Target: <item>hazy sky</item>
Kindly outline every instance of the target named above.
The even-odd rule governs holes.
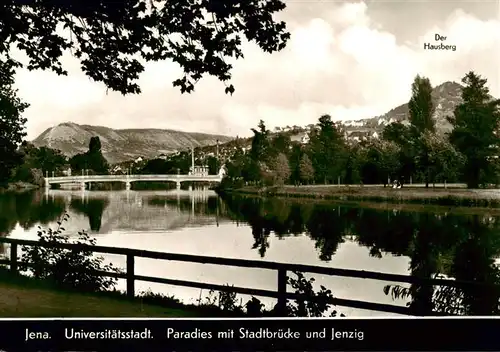
[[[377,116],[408,100],[411,82],[417,73],[429,77],[434,86],[449,80],[459,82],[466,72],[473,70],[487,78],[492,94],[500,98],[500,10],[499,1],[367,1],[363,2],[287,0],[288,8],[279,16],[287,22],[293,37],[284,51],[273,54],[265,54],[254,44],[244,44],[245,59],[236,62],[233,72],[233,82],[237,90],[232,97],[224,94],[224,85],[213,78],[204,78],[190,95],[183,94],[170,83],[181,75],[179,67],[171,62],[149,64],[140,81],[143,91],[142,95],[122,97],[119,93],[107,92],[102,84],[94,83],[80,72],[78,62],[68,55],[64,60],[70,75],[62,78],[50,72],[35,72],[19,71],[16,83],[22,98],[32,105],[27,111],[28,138],[32,139],[49,127],[66,121],[120,128],[166,128],[233,135],[249,135],[249,129],[263,119],[269,127],[315,123],[321,114],[328,113],[335,119],[355,119]],[[438,44],[433,40],[436,32],[447,37],[446,44],[456,45],[456,51],[430,51],[423,48],[423,43]]]

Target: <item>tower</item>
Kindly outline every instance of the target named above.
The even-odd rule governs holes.
[[[195,162],[194,151],[194,147],[191,148],[192,154],[191,158],[192,164],[192,172],[194,175],[195,171]]]

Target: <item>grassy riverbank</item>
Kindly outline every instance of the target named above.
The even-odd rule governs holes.
[[[58,289],[44,282],[19,275],[13,275],[5,269],[0,269],[0,316],[5,317],[187,317],[200,315],[194,309],[188,309],[164,307],[157,305],[144,303],[139,299],[135,301],[128,300],[123,297],[115,297],[111,294],[91,293],[85,294],[67,290]]]
[[[110,292],[83,293],[72,290],[64,290],[45,281],[37,280],[21,275],[15,275],[5,268],[0,268],[0,317],[7,317],[214,317],[243,316],[237,312],[222,311],[219,306],[202,302],[198,304],[184,304],[175,298],[149,292],[143,292],[133,299],[127,298],[123,292],[116,291]]]
[[[221,192],[232,194],[247,194],[264,196],[269,197],[279,197],[311,199],[351,201],[358,201],[379,202],[399,204],[403,203],[416,204],[450,206],[487,207],[491,207],[500,208],[500,190],[493,189],[477,190],[472,190],[460,188],[456,188],[432,187],[428,188],[418,187],[405,187],[400,189],[396,189],[380,186],[362,186],[330,185],[296,186],[285,185],[281,187],[269,187],[265,188],[253,186],[245,186],[240,188],[219,190]]]
[[[17,192],[19,193],[28,191],[32,191],[41,188],[37,185],[25,182],[17,181],[19,182],[13,182],[9,183],[4,187],[0,187],[0,193],[4,193],[13,192],[13,193]]]

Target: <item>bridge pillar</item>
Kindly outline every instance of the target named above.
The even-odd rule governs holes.
[[[46,189],[49,189],[50,187],[49,181],[48,178],[44,178],[45,186]]]
[[[83,191],[85,191],[86,187],[85,182],[81,182],[80,185],[80,189]]]
[[[181,190],[181,182],[176,182],[176,188],[177,190]]]
[[[189,185],[188,190],[191,191],[193,190],[193,186],[191,185]]]
[[[126,189],[128,192],[131,188],[131,182],[128,182],[127,180],[126,185]]]

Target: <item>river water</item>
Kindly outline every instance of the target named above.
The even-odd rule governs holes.
[[[14,238],[37,239],[38,226],[55,229],[57,220],[66,212],[71,216],[65,226],[65,234],[75,236],[79,230],[85,230],[97,239],[98,245],[124,247],[175,253],[284,262],[412,275],[419,277],[434,277],[438,272],[446,277],[469,281],[497,282],[500,275],[496,262],[500,252],[499,218],[486,213],[458,215],[434,209],[427,211],[401,211],[380,203],[378,209],[339,205],[334,203],[314,203],[300,204],[282,200],[235,197],[221,199],[211,191],[75,191],[51,190],[46,192],[11,195],[0,195],[0,234]],[[455,304],[467,309],[466,314],[498,314],[498,295],[491,292],[467,290],[457,295],[453,304],[439,298],[439,292],[413,285],[410,298],[396,298],[384,292],[384,287],[392,283],[372,280],[315,275],[316,287],[321,284],[330,289],[335,297],[405,306],[411,304],[424,310],[431,305],[445,311]],[[135,274],[273,290],[277,289],[277,276],[275,271],[137,258]],[[209,293],[205,290],[137,282],[136,291],[150,290],[170,295],[192,303]],[[348,316],[378,316],[391,314],[336,306],[336,310]],[[125,269],[126,262],[123,256],[105,255],[105,260]],[[274,302],[270,299],[261,299],[269,306]],[[126,284],[120,280],[118,288],[123,290]],[[241,296],[244,304],[249,297]]]

